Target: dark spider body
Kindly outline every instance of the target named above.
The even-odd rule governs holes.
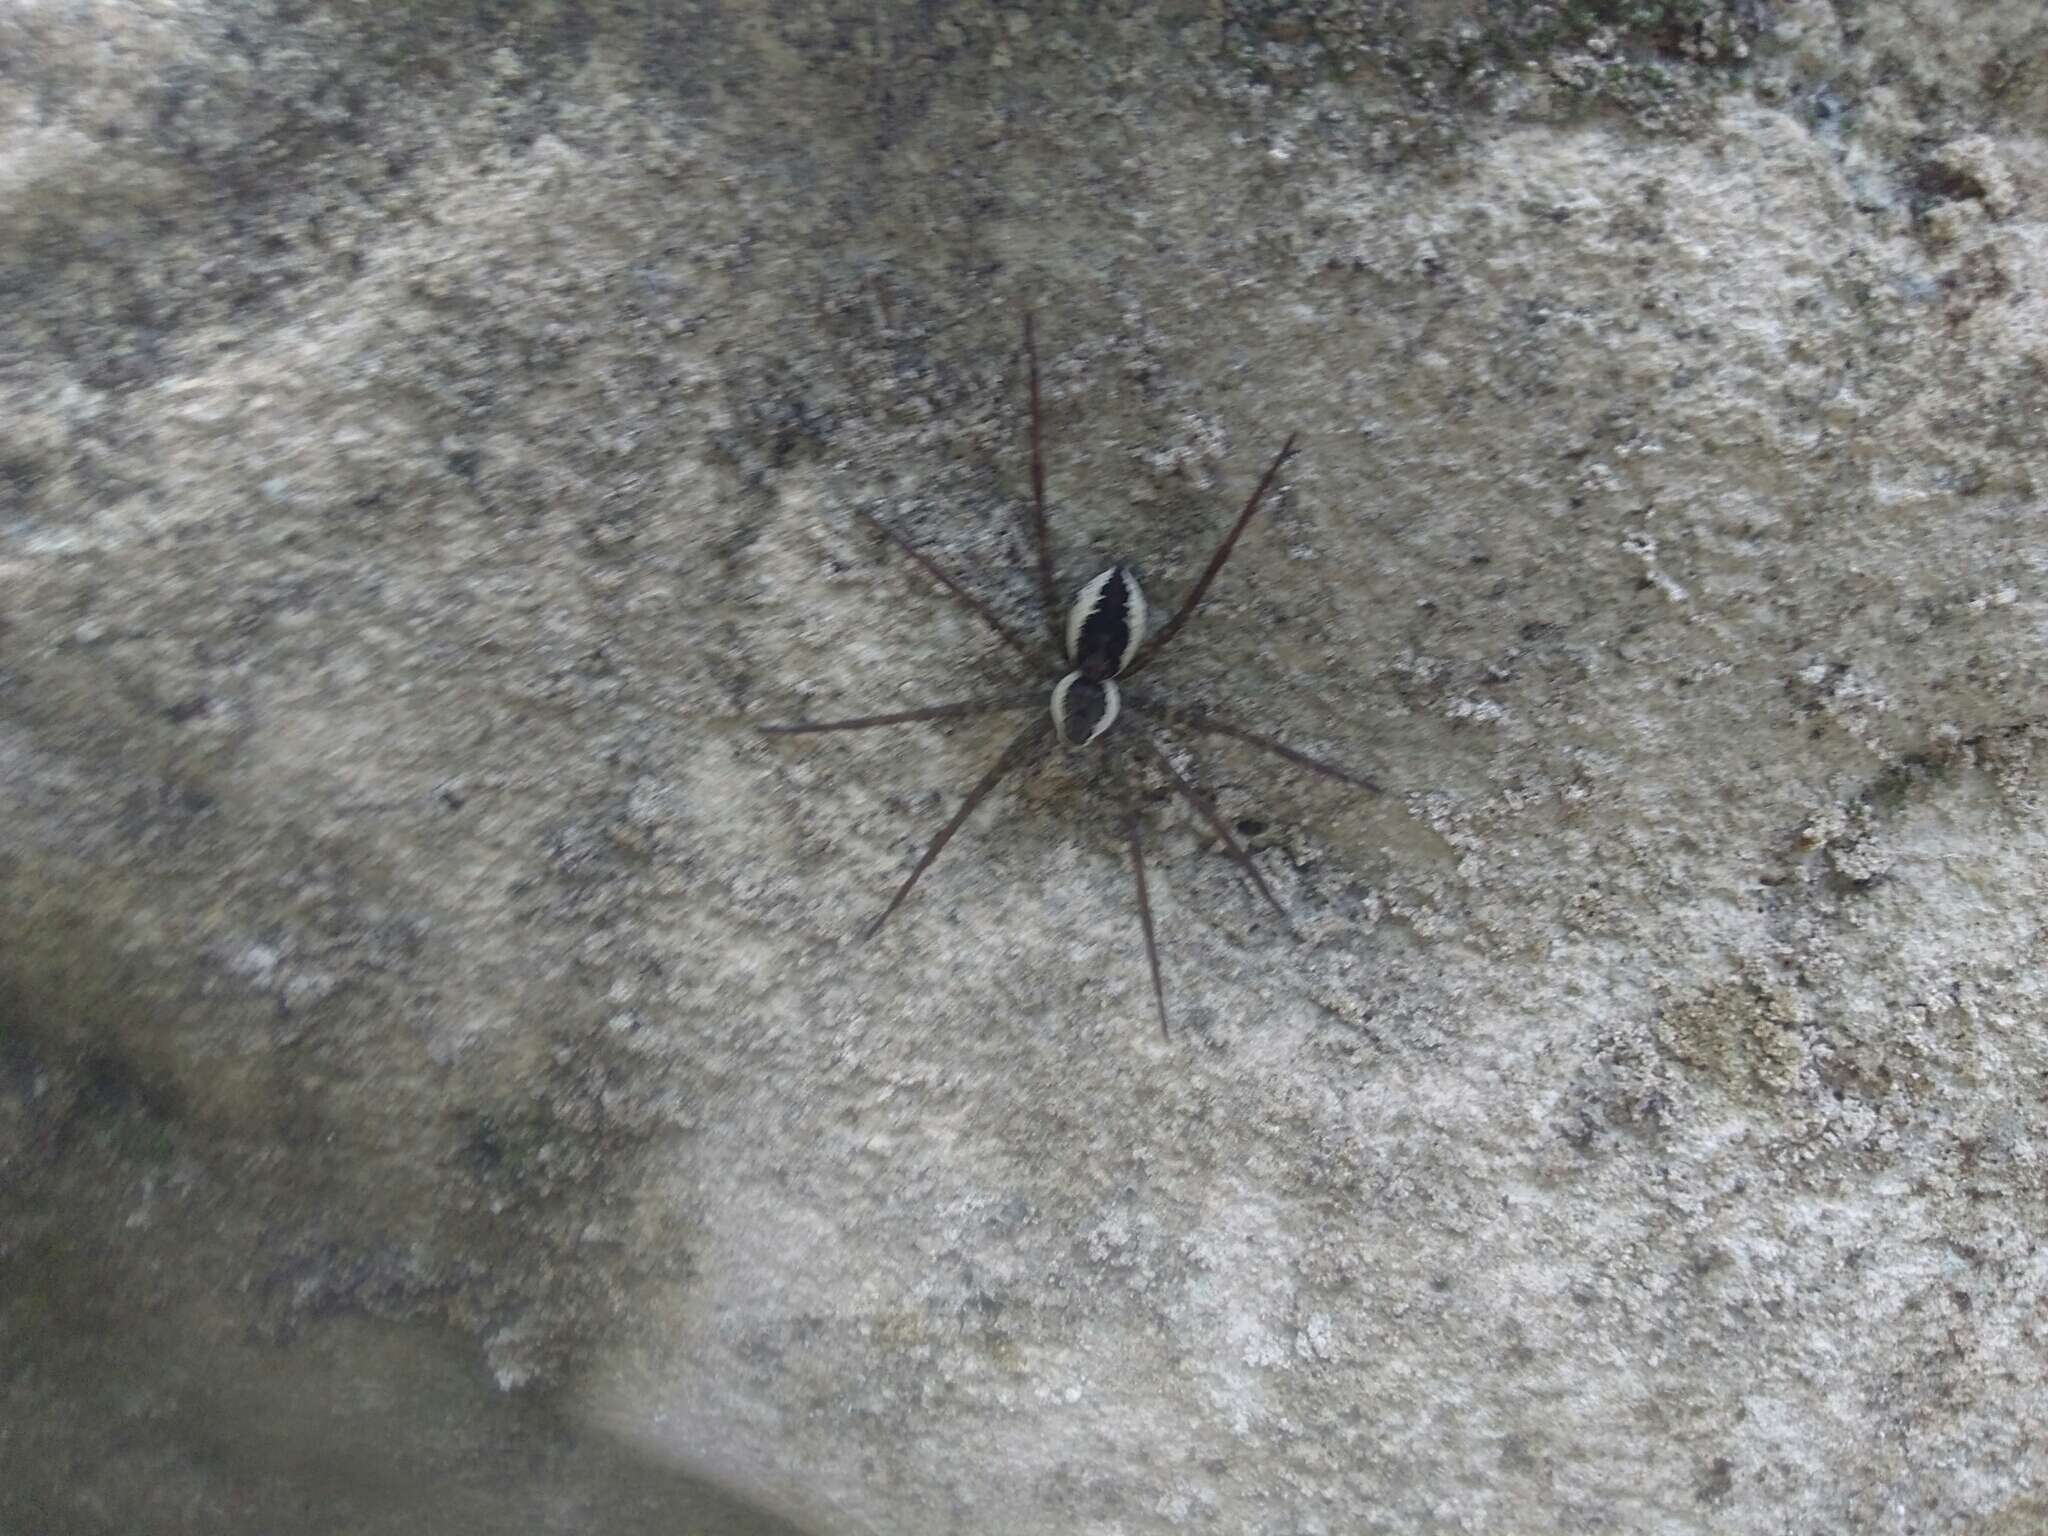
[[[1063,616],[1058,603],[1045,501],[1038,371],[1033,323],[1026,314],[1025,346],[1030,378],[1031,517],[1041,601],[1052,645],[1049,651],[1030,644],[1010,629],[990,608],[899,535],[862,510],[858,513],[1027,660],[1057,673],[1049,701],[1054,736],[1068,749],[1079,749],[1104,738],[1122,717],[1132,719],[1136,753],[1160,769],[1182,800],[1208,825],[1259,893],[1286,922],[1286,914],[1228,825],[1168,759],[1146,727],[1148,719],[1236,739],[1321,775],[1377,793],[1372,780],[1301,753],[1275,739],[1221,720],[1205,708],[1177,708],[1154,700],[1125,700],[1119,681],[1146,667],[1196,611],[1295,445],[1293,435],[1284,443],[1197,582],[1167,623],[1147,638],[1149,606],[1134,574],[1120,562],[1087,581]],[[871,938],[902,903],[961,826],[1004,777],[1044,743],[1043,718],[1016,736],[933,840],[867,933]],[[1043,696],[1034,689],[894,713],[823,722],[797,722],[759,727],[765,734],[799,734],[971,716],[1030,705]],[[1138,804],[1127,787],[1124,824],[1132,855],[1138,909],[1162,1030],[1170,1034],[1142,850]]]
[[[1072,669],[1055,684],[1050,707],[1056,730],[1064,746],[1085,746],[1104,735],[1120,713],[1122,695],[1113,679],[1131,663],[1145,632],[1146,605],[1141,587],[1127,567],[1117,564],[1090,581],[1075,598],[1065,628],[1066,658]]]

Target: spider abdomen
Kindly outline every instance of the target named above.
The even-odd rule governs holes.
[[[1147,605],[1141,588],[1131,571],[1120,562],[1091,579],[1078,593],[1068,614],[1066,637],[1069,662],[1082,677],[1098,683],[1117,676],[1128,666],[1145,636]]]
[[[1115,682],[1107,679],[1096,681],[1077,671],[1068,673],[1055,685],[1051,699],[1051,714],[1063,745],[1070,747],[1084,746],[1096,740],[1110,728],[1120,710],[1120,694]]]

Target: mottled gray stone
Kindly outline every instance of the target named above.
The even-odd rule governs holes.
[[[1085,1532],[2033,1531],[2048,1523],[2042,680],[2048,345],[2048,27],[2034,1],[1122,7],[529,3],[411,5],[27,0],[0,17],[0,1525],[26,1530]],[[1181,742],[1290,916],[1278,924],[1202,827],[1161,796],[1147,832],[1175,1038],[1155,1026],[1116,810],[1065,760],[1001,790],[874,943],[856,936],[1015,726],[1004,719],[764,741],[748,722],[902,708],[989,690],[1013,660],[853,515],[871,511],[959,573],[1020,629],[1033,625],[1019,319],[1038,312],[1054,522],[1067,585],[1124,556],[1169,606],[1288,430],[1303,449],[1158,679],[1382,782],[1373,799],[1208,738]]]

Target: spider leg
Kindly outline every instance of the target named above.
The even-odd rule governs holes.
[[[1371,778],[1306,754],[1274,738],[1221,719],[1202,706],[1187,708],[1130,699],[1130,703],[1175,724],[1198,732],[1229,737],[1266,750],[1302,768],[1376,794],[1384,793],[1382,788]]]
[[[1064,653],[1063,624],[1057,593],[1045,497],[1045,475],[1042,448],[1042,418],[1034,319],[1027,309],[1024,315],[1024,340],[1029,379],[1031,480],[1032,496],[1031,529],[1036,549],[1038,578],[1043,609],[1056,652]]]
[[[1125,778],[1125,796],[1124,825],[1129,844],[1136,885],[1137,904],[1150,976],[1159,1015],[1163,1038],[1171,1040],[1153,917],[1149,897],[1142,846],[1140,809],[1135,793]]]
[[[1261,894],[1285,923],[1292,926],[1287,914],[1221,816],[1178,771],[1150,735],[1141,732],[1137,738],[1155,762],[1162,767],[1180,796],[1210,827]]]
[[[817,722],[803,721],[756,725],[757,732],[768,735],[785,735],[852,730],[910,722],[965,717],[1019,707],[1040,701],[1043,690],[1032,690],[977,698],[905,711]]]
[[[976,597],[906,539],[863,508],[856,508],[855,513],[911,558],[924,572],[935,580],[951,595],[974,613],[1010,646],[1034,664],[1042,664],[1045,658],[1007,626],[983,601]]]
[[[1194,613],[1231,554],[1236,543],[1254,515],[1281,466],[1293,452],[1298,434],[1290,434],[1252,493],[1237,520],[1222,540],[1201,577],[1169,621],[1143,645],[1129,666],[1123,669],[1122,676],[1134,675],[1156,657]]]
[[[906,899],[922,874],[934,862],[957,831],[1006,774],[1019,764],[1044,733],[1045,723],[1041,721],[1028,726],[1013,739],[998,759],[968,793],[957,811],[941,830],[897,891],[888,906],[864,931],[863,940],[871,940]]]

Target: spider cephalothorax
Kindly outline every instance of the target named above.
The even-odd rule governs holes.
[[[1051,736],[1070,750],[1131,741],[1135,753],[1160,770],[1175,792],[1209,826],[1249,880],[1285,921],[1286,913],[1229,827],[1209,801],[1194,789],[1152,737],[1151,723],[1170,724],[1251,744],[1318,774],[1373,791],[1370,779],[1301,753],[1275,739],[1221,720],[1207,709],[1125,697],[1120,684],[1153,661],[1196,611],[1295,445],[1288,437],[1188,595],[1162,628],[1147,636],[1149,608],[1132,569],[1119,562],[1086,582],[1063,613],[1058,600],[1045,498],[1040,401],[1034,327],[1028,314],[1023,327],[1030,385],[1031,529],[1036,550],[1038,585],[1051,648],[1028,643],[967,589],[895,532],[862,510],[861,515],[1050,681]],[[1046,740],[1045,718],[1041,716],[1014,738],[926,849],[867,934],[878,932],[983,799]],[[797,722],[760,727],[767,734],[800,734],[961,717],[1029,706],[1047,697],[1036,688],[899,712],[823,722]],[[1138,803],[1127,791],[1123,820],[1132,855],[1138,910],[1162,1031],[1167,1031],[1167,1014],[1143,858]],[[1121,720],[1131,724],[1110,737]]]

